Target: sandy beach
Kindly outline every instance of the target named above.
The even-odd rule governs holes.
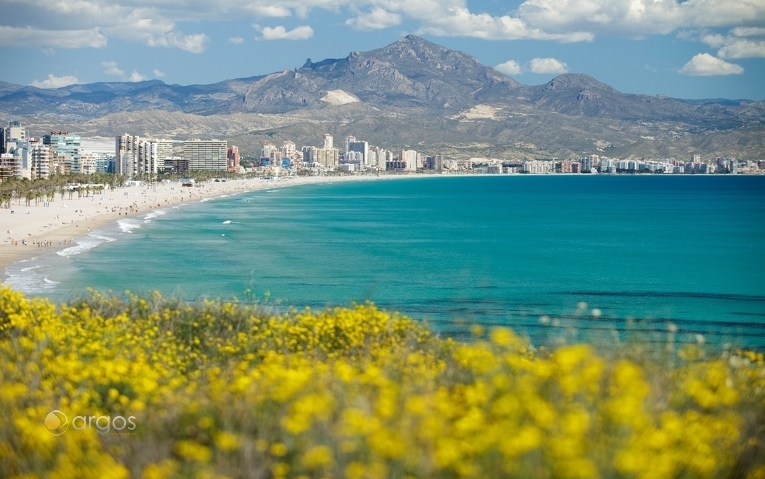
[[[15,200],[9,209],[0,209],[0,230],[3,240],[0,244],[0,269],[3,273],[0,281],[4,280],[6,267],[15,262],[45,251],[59,251],[76,244],[76,239],[110,223],[126,218],[145,216],[153,210],[183,203],[197,202],[207,198],[258,190],[309,184],[376,179],[371,176],[341,176],[337,177],[285,177],[271,180],[255,179],[230,180],[223,182],[204,182],[191,187],[182,187],[179,182],[171,182],[118,188],[93,195],[77,197],[76,192],[70,200],[67,195],[63,200],[57,195],[52,203],[25,206],[25,199]]]

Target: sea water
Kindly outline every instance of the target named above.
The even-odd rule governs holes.
[[[511,176],[444,177],[320,184],[263,190],[152,211],[91,233],[70,249],[17,263],[8,268],[9,283],[25,292],[63,300],[82,294],[88,286],[104,291],[144,293],[152,289],[192,301],[203,298],[258,299],[272,305],[321,308],[367,301],[426,321],[445,334],[462,334],[472,324],[510,327],[537,342],[560,336],[575,340],[598,334],[618,341],[644,330],[655,341],[663,341],[669,328],[678,328],[677,338],[765,348],[765,177],[737,176],[693,176],[515,175]]]

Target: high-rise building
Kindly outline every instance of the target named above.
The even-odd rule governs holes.
[[[443,169],[443,155],[433,155],[426,158],[426,168],[434,170],[440,173]]]
[[[42,143],[51,147],[54,153],[68,155],[71,159],[71,173],[81,173],[80,163],[82,154],[81,140],[80,135],[74,134],[64,131],[51,131],[50,134],[43,135],[42,139]]]
[[[7,127],[3,129],[2,140],[0,143],[0,151],[5,155],[3,177],[15,177],[33,179],[33,169],[30,151],[30,138],[28,130],[18,121],[10,121]]]
[[[189,170],[201,170],[226,171],[228,163],[227,153],[228,147],[226,140],[205,140],[196,139],[184,142],[184,158],[188,159],[189,163]]]
[[[142,140],[137,136],[125,134],[115,139],[115,159],[118,173],[124,175],[132,177],[157,174],[159,170],[158,142],[146,140]]]
[[[53,152],[51,146],[36,142],[31,149],[32,165],[34,173],[34,178],[40,178],[42,179],[49,178],[53,172],[51,172]]]
[[[333,141],[331,135],[325,134],[323,148],[318,148],[314,146],[305,146],[302,148],[303,154],[303,161],[311,165],[317,163],[328,169],[333,169],[337,167],[339,163],[339,149],[332,147]]]
[[[281,150],[281,154],[282,158],[288,158],[292,159],[296,152],[296,146],[294,142],[288,140],[284,141]]]
[[[227,171],[232,172],[239,172],[240,156],[237,146],[232,146],[228,147],[227,154]]]
[[[417,152],[414,150],[401,150],[399,156],[399,161],[407,166],[403,166],[403,169],[412,171],[416,171],[417,167]]]
[[[351,151],[350,149],[350,145],[351,143],[356,141],[356,137],[354,136],[347,136],[346,139],[345,148],[345,152]]]
[[[135,135],[124,134],[115,138],[115,151],[116,173],[128,176],[132,176],[133,172],[134,156],[138,149],[138,144],[140,140],[139,136]]]
[[[271,143],[264,143],[261,154],[261,158],[271,158],[273,151],[277,151],[277,147]]]
[[[361,159],[359,163],[362,165],[369,165],[369,147],[368,142],[364,141],[350,141],[348,144],[348,152],[357,152],[361,153]]]
[[[164,162],[166,159],[174,157],[174,149],[176,141],[165,139],[152,140],[157,144],[157,172],[164,172]]]
[[[7,127],[3,129],[3,135],[0,153],[12,153],[14,149],[22,143],[25,144],[29,139],[29,133],[20,121],[10,121]]]

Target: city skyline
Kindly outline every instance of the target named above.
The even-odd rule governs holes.
[[[626,93],[662,94],[679,98],[730,98],[765,99],[765,27],[765,7],[760,2],[698,1],[629,2],[616,0],[593,3],[532,0],[510,2],[453,0],[442,2],[427,0],[392,2],[346,0],[250,2],[231,0],[212,4],[185,2],[150,7],[127,0],[105,3],[98,0],[84,0],[75,5],[29,1],[3,2],[0,6],[0,55],[9,66],[0,80],[43,88],[104,81],[136,81],[156,78],[168,83],[199,84],[259,75],[300,67],[308,56],[314,60],[343,57],[352,51],[378,48],[410,32],[467,54],[527,85],[543,84],[562,72],[586,73]]]

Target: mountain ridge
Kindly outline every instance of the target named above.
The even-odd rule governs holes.
[[[444,140],[443,129],[453,129],[459,141],[502,142],[526,132],[531,142],[520,138],[512,143],[534,144],[541,152],[580,150],[584,138],[592,137],[596,150],[625,148],[641,142],[644,137],[657,138],[651,144],[651,151],[674,151],[667,143],[686,135],[714,135],[721,131],[741,130],[745,139],[749,131],[758,136],[765,127],[765,103],[746,100],[687,100],[622,92],[583,73],[564,73],[541,85],[524,85],[470,56],[410,34],[389,45],[365,52],[354,51],[342,58],[330,58],[314,62],[309,58],[302,66],[268,74],[231,79],[209,84],[178,85],[156,80],[137,82],[101,82],[46,89],[0,82],[0,119],[24,118],[33,125],[58,121],[75,129],[119,113],[128,113],[134,119],[146,112],[157,111],[207,117],[256,114],[273,116],[280,129],[271,136],[293,135],[299,139],[315,126],[302,130],[299,122],[315,118],[358,125],[357,136],[374,138],[382,130],[381,138],[410,138],[410,132],[396,132],[396,122],[409,128],[419,124],[422,144],[441,144]],[[182,123],[218,124],[174,115],[173,123],[155,134],[181,136]],[[762,156],[755,137],[746,151]],[[240,135],[259,136],[258,132],[240,131]],[[282,117],[295,123],[286,127]],[[392,124],[386,119],[397,118]]]

